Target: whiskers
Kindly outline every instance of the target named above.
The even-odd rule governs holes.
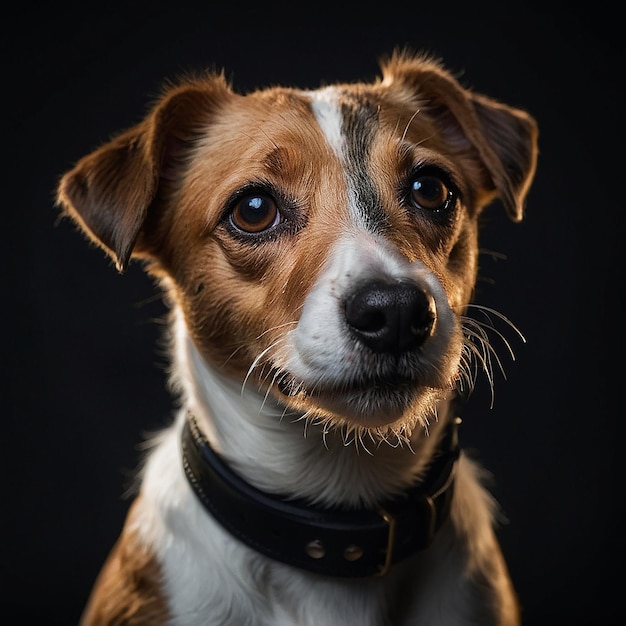
[[[480,370],[486,375],[491,397],[490,406],[493,407],[495,396],[495,385],[494,374],[497,369],[506,380],[506,375],[503,364],[492,342],[492,338],[497,339],[504,347],[512,361],[516,360],[515,355],[511,344],[503,332],[496,327],[497,323],[505,325],[508,330],[512,330],[519,339],[525,343],[526,339],[514,323],[502,314],[491,308],[475,304],[469,304],[468,309],[475,310],[481,318],[460,315],[464,338],[464,342],[460,366],[460,375],[459,384],[462,392],[471,393],[475,387]]]
[[[257,341],[261,340],[266,334],[281,330],[279,336],[257,354],[249,366],[242,382],[240,394],[243,397],[249,384],[253,381],[255,382],[255,393],[265,389],[263,399],[259,411],[263,410],[271,392],[272,387],[277,387],[286,395],[297,395],[301,391],[290,378],[287,372],[276,366],[276,355],[286,340],[286,334],[285,329],[297,325],[297,321],[292,321],[283,324],[277,325],[266,330],[257,337]],[[290,412],[285,404],[281,420]]]
[[[271,366],[272,359],[268,357],[280,344],[284,342],[285,337],[285,333],[281,333],[281,335],[260,352],[254,359],[250,365],[242,382],[241,390],[242,396],[247,384],[256,369],[260,368],[260,372],[256,378],[261,381],[265,381],[270,373],[264,373],[265,368],[269,365]],[[297,321],[292,321],[266,329],[263,333],[256,337],[257,341],[261,340],[264,336],[279,329],[296,325]],[[244,346],[242,345],[233,351],[232,357]]]
[[[374,454],[374,450],[384,445],[394,448],[401,448],[405,447],[412,452],[411,443],[411,435],[414,427],[404,424],[396,426],[392,425],[383,427],[368,427],[358,424],[348,423],[310,409],[295,419],[294,422],[304,421],[304,433],[306,437],[310,427],[315,427],[322,435],[324,446],[328,449],[330,448],[329,437],[338,438],[343,447],[354,446],[357,453],[362,452],[371,456]]]

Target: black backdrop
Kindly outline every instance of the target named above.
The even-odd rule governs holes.
[[[164,388],[166,359],[160,344],[164,304],[137,264],[120,276],[100,250],[88,244],[67,221],[59,221],[53,203],[56,180],[73,162],[118,130],[139,120],[164,80],[192,68],[223,67],[241,91],[277,82],[312,88],[321,82],[374,77],[379,56],[404,43],[439,54],[468,86],[533,112],[539,122],[541,155],[524,222],[515,226],[496,208],[490,212],[482,246],[499,254],[483,254],[477,299],[509,316],[528,338],[524,345],[509,333],[516,355],[515,363],[505,358],[507,377],[497,376],[494,409],[480,386],[465,414],[462,440],[494,474],[493,490],[509,520],[498,532],[525,611],[525,625],[622,623],[622,476],[618,463],[620,411],[612,406],[623,380],[614,361],[622,356],[622,326],[618,321],[618,232],[624,207],[621,137],[623,42],[616,18],[596,3],[583,10],[539,10],[521,3],[466,3],[471,9],[388,2],[373,8],[306,5],[280,10],[262,6],[127,3],[124,9],[68,3],[3,11],[2,64],[3,71],[2,300],[3,317],[2,382],[4,388],[2,521],[3,615],[14,615],[11,624],[75,624],[98,569],[121,526],[128,502],[123,496],[137,462],[142,435],[169,422],[173,404]]]

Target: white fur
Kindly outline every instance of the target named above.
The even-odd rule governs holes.
[[[136,530],[162,563],[166,595],[171,609],[173,626],[207,626],[233,624],[244,626],[309,626],[354,624],[374,626],[465,624],[462,615],[468,595],[464,558],[449,523],[444,526],[429,549],[395,567],[387,577],[361,580],[325,579],[265,558],[232,538],[209,516],[193,493],[182,470],[179,447],[180,433],[187,412],[182,409],[173,425],[158,438],[144,468],[141,491],[142,506],[136,519]],[[305,495],[320,495],[325,489],[347,494],[365,469],[376,469],[375,456],[354,454],[354,447],[344,448],[346,455],[331,454],[316,432],[303,437],[303,424],[277,419],[277,406],[255,393],[242,391],[204,363],[195,350],[180,316],[177,323],[177,354],[184,359],[179,364],[190,378],[186,380],[186,394],[202,424],[239,471],[258,487],[279,492],[293,490],[295,485]],[[463,517],[463,526],[481,525],[491,517],[489,497],[477,482],[473,465],[463,457],[457,469],[458,491],[466,495],[457,500],[451,517]],[[390,606],[413,605],[399,621],[386,622],[384,616]],[[418,459],[407,448],[392,451],[406,462],[405,473],[412,474]],[[209,414],[216,427],[206,429]]]
[[[339,92],[336,87],[329,87],[314,91],[304,92],[304,95],[310,98],[312,110],[319,125],[325,136],[330,147],[332,148],[336,155],[342,158],[345,142],[345,138],[342,132],[342,116],[337,103]]]

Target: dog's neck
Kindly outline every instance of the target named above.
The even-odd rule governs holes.
[[[245,479],[257,488],[270,493],[297,496],[325,506],[372,506],[407,489],[425,472],[443,431],[443,426],[450,418],[448,404],[438,406],[438,419],[433,421],[427,432],[421,429],[411,434],[409,442],[368,440],[346,443],[341,430],[328,430],[305,421],[302,416],[291,412],[270,394],[259,393],[251,387],[242,388],[241,382],[228,379],[220,372],[206,363],[191,339],[181,313],[175,311],[175,351],[177,383],[183,395],[186,407],[196,418],[199,428],[215,450]]]

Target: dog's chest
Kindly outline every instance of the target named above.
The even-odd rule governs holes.
[[[163,591],[171,613],[171,624],[178,626],[213,626],[227,624],[263,626],[307,626],[355,624],[367,626],[443,623],[431,620],[431,613],[454,609],[455,602],[448,590],[462,587],[461,568],[450,567],[456,557],[452,554],[449,529],[443,528],[432,547],[400,564],[383,578],[349,579],[319,577],[268,559],[236,540],[208,515],[191,490],[180,465],[177,428],[172,428],[162,439],[149,458],[145,469],[141,503],[136,520],[142,536],[161,564],[164,586]]]
[[[167,588],[173,618],[171,623],[180,626],[220,626],[231,623],[243,626],[342,626],[346,624],[358,624],[362,626],[439,626],[443,623],[459,623],[460,594],[451,593],[450,589],[462,589],[465,584],[457,571],[441,567],[441,561],[435,556],[420,555],[399,566],[384,579],[324,579],[269,560],[234,542],[218,527],[209,522],[213,541],[200,550],[187,537],[183,541],[186,545],[170,545],[164,563],[168,581]],[[425,562],[432,566],[426,575]],[[192,555],[185,561],[185,554]]]

